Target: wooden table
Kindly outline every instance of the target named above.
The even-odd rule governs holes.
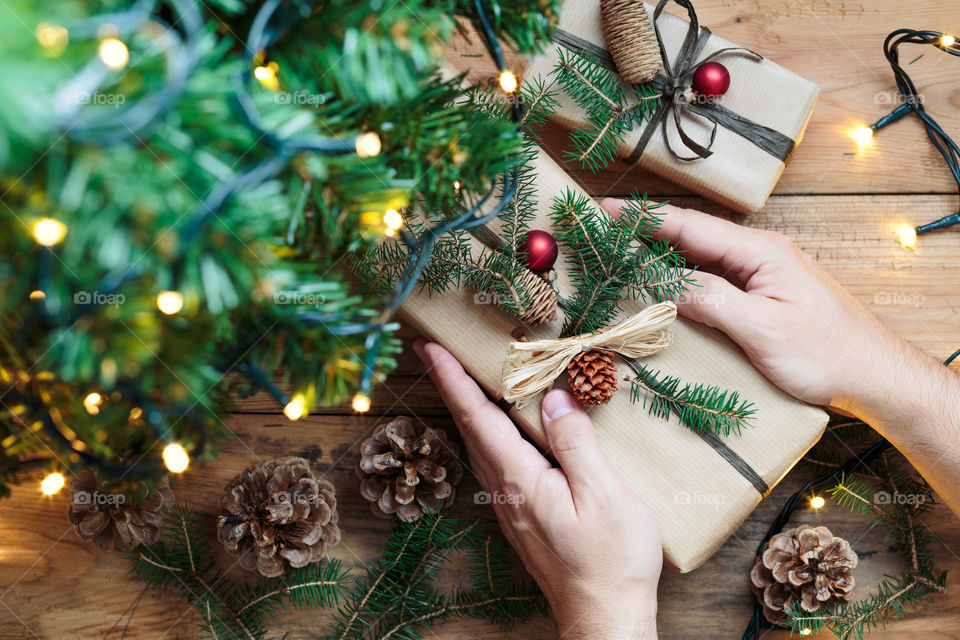
[[[960,346],[960,229],[923,236],[915,253],[897,246],[891,229],[897,222],[922,223],[957,210],[957,195],[942,159],[928,143],[918,122],[911,117],[879,133],[874,149],[858,156],[846,131],[855,124],[870,123],[891,109],[894,82],[880,49],[884,36],[897,27],[915,27],[960,32],[960,14],[954,1],[917,0],[907,3],[884,0],[701,0],[696,4],[702,22],[723,36],[759,52],[821,85],[823,93],[802,143],[765,209],[738,222],[787,233],[898,334],[940,359]],[[0,503],[0,638],[120,638],[125,612],[141,592],[141,584],[125,576],[130,562],[79,541],[66,521],[67,497],[43,498],[34,481],[14,489],[12,498]],[[327,471],[337,487],[345,539],[334,553],[349,565],[362,565],[377,555],[391,525],[370,516],[352,471],[358,440],[382,417],[414,413],[441,427],[454,428],[436,392],[407,347],[396,372],[377,390],[372,411],[362,418],[343,410],[318,413],[289,425],[268,398],[259,396],[243,401],[227,423],[237,436],[224,445],[218,463],[190,470],[176,486],[177,495],[211,514],[225,482],[251,461],[289,454],[305,455]],[[755,547],[783,498],[801,485],[810,472],[800,469],[791,473],[707,565],[689,575],[665,574],[660,587],[661,638],[739,638],[752,602],[745,580]],[[924,640],[960,638],[960,521],[942,508],[927,520],[936,537],[937,565],[950,571],[948,596],[930,597],[918,610],[870,638]],[[960,88],[957,61],[930,49],[907,49],[906,59],[926,54],[909,67],[930,111],[954,137],[960,136]],[[868,587],[900,565],[879,532],[867,530],[864,519],[831,506],[817,513],[798,512],[797,522],[821,522],[852,541],[862,560],[857,583]],[[187,604],[173,595],[149,590],[137,606],[127,634],[134,638],[194,638],[197,619]],[[724,214],[717,207],[671,184],[618,164],[599,174],[578,177],[596,195],[623,195],[637,188],[679,204]],[[506,634],[476,621],[451,623],[424,634],[428,638],[554,638],[553,621],[541,618]],[[287,613],[274,618],[276,629],[298,639],[321,633],[327,621],[323,615]],[[459,507],[489,519],[489,509],[471,504],[476,482],[468,477],[459,488]],[[455,64],[477,64],[459,53],[482,50],[477,41],[450,51]],[[548,147],[556,154],[567,145],[563,131],[547,129]],[[767,633],[764,638],[785,638],[787,634]],[[406,348],[414,336],[405,331]],[[230,575],[242,580],[239,568]]]

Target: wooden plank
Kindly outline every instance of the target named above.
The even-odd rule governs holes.
[[[822,94],[801,144],[775,190],[777,194],[893,193],[955,193],[957,189],[944,162],[928,140],[918,119],[910,116],[877,134],[875,147],[860,155],[845,155],[857,149],[848,134],[852,126],[872,123],[896,107],[896,84],[881,48],[885,35],[900,27],[927,28],[960,34],[960,14],[940,0],[910,1],[908,14],[902,3],[843,0],[725,0],[695,4],[700,22],[722,36],[767,57],[821,86]],[[902,65],[923,54],[922,58],[906,67],[917,86],[928,112],[954,137],[960,134],[960,94],[956,82],[958,61],[931,47],[912,46],[901,49]],[[576,172],[589,193],[623,195],[635,189],[673,195],[690,193],[637,168],[629,169],[619,161],[600,173]],[[447,58],[462,69],[487,64],[485,58],[461,57],[464,52],[475,53],[481,50],[476,39],[453,48]],[[545,129],[544,143],[556,158],[568,146],[567,133],[557,126]],[[470,78],[493,77],[489,65],[486,72],[474,72]],[[671,4],[667,10],[680,14],[684,11]]]
[[[105,552],[79,540],[66,521],[67,496],[41,498],[34,483],[14,488],[13,497],[4,502],[0,528],[0,560],[3,564],[0,596],[0,638],[119,638],[126,611],[142,591],[142,584],[126,576],[130,563],[118,553]],[[196,505],[209,520],[212,537],[219,494],[229,479],[255,460],[287,455],[304,455],[336,485],[344,541],[332,553],[350,567],[361,567],[378,556],[392,523],[372,516],[359,494],[359,484],[353,470],[358,444],[377,418],[318,416],[279,428],[264,428],[265,416],[241,415],[227,422],[237,436],[225,444],[218,462],[189,470],[174,487],[179,497]],[[702,637],[703,632],[714,632],[711,637],[734,637],[749,616],[751,599],[747,579],[752,553],[784,498],[805,482],[810,471],[797,470],[765,501],[711,561],[688,576],[666,573],[659,586],[661,639]],[[869,531],[864,518],[830,505],[821,512],[800,511],[793,521],[824,524],[850,540],[863,561],[856,575],[861,589],[875,584],[882,574],[901,566],[880,531]],[[198,619],[186,603],[168,593],[151,589],[145,593],[132,618],[128,638],[194,638]],[[894,624],[883,638],[901,640],[928,637],[957,638],[945,630],[960,630],[960,615],[954,595],[930,598],[919,611]],[[554,625],[550,619],[536,619],[508,633],[477,621],[458,621],[437,628],[437,638],[519,639],[544,640],[557,637]],[[928,517],[928,524],[944,544],[935,546],[939,567],[951,570],[950,589],[960,587],[960,522],[942,508]],[[289,632],[291,638],[317,637],[329,621],[328,614],[290,612],[272,617],[274,630]],[[468,473],[458,490],[456,511],[487,520],[493,517],[489,507],[474,505],[475,479]],[[251,578],[213,541],[217,563],[234,581]],[[449,419],[434,419],[431,423],[454,431]],[[447,574],[447,585],[457,581],[457,576]]]

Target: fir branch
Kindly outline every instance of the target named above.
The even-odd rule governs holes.
[[[631,398],[633,402],[643,401],[643,406],[653,415],[666,419],[675,413],[681,423],[697,433],[709,431],[719,436],[727,436],[732,432],[740,435],[742,428],[751,426],[751,420],[756,411],[753,404],[740,398],[739,393],[722,390],[715,386],[700,384],[683,384],[679,378],[657,374],[638,363],[634,368],[637,377],[624,379],[631,383]]]
[[[661,94],[650,85],[626,85],[611,71],[602,66],[590,56],[578,53],[568,54],[560,49],[558,63],[552,71],[558,82],[575,103],[584,110],[589,126],[576,130],[572,135],[573,150],[565,152],[566,159],[594,172],[606,167],[618,154],[618,145],[625,140],[625,136],[635,125],[640,126],[647,116],[659,107]]]
[[[478,594],[472,593],[458,594],[456,603],[437,604],[429,607],[427,611],[415,617],[398,622],[392,627],[383,632],[375,632],[370,638],[377,640],[388,640],[396,637],[404,629],[448,619],[452,617],[465,615],[485,619],[495,616],[508,618],[512,621],[515,616],[503,616],[501,609],[504,605],[520,606],[535,612],[544,611],[544,600],[541,594],[519,595],[496,595],[479,598]],[[405,638],[417,637],[412,635],[404,635]]]

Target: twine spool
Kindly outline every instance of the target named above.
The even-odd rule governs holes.
[[[622,79],[627,82],[634,84],[649,82],[659,73],[663,66],[659,45],[650,19],[642,0],[600,0],[601,18],[607,46]]]

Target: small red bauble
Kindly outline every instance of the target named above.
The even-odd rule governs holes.
[[[539,230],[531,230],[525,234],[523,248],[526,253],[526,261],[529,268],[536,272],[545,272],[551,270],[558,256],[559,251],[557,241],[550,233]]]
[[[724,95],[729,88],[730,84],[730,75],[726,67],[720,63],[715,61],[709,61],[699,66],[694,73],[692,81],[692,88],[698,94],[706,97],[715,98]]]

